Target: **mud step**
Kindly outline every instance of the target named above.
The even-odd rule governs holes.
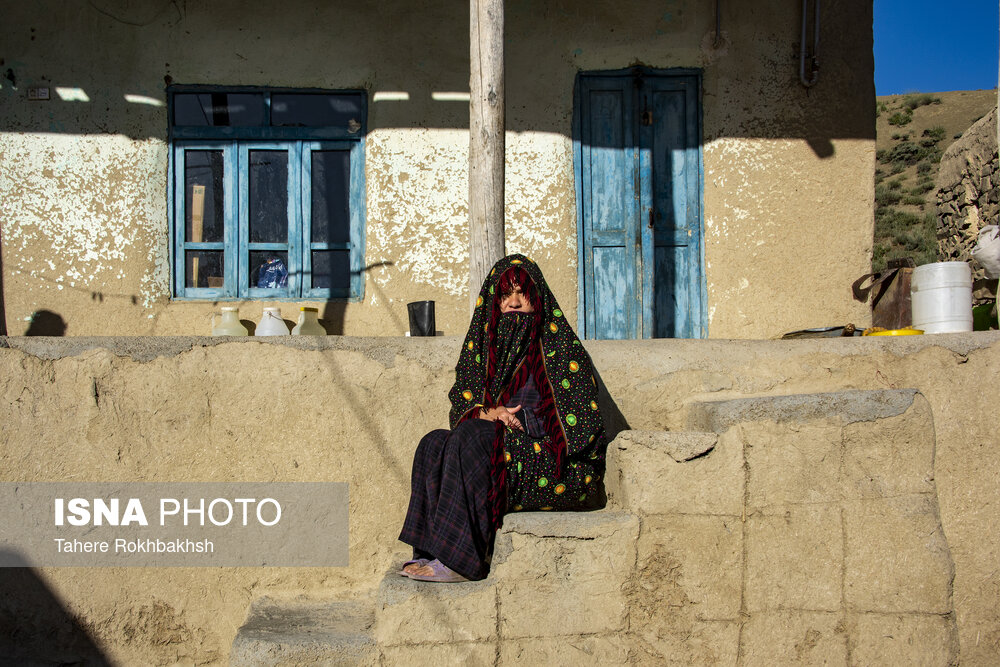
[[[639,525],[637,517],[625,512],[598,511],[574,513],[525,512],[507,515],[497,536],[491,573],[486,580],[453,584],[436,584],[414,581],[398,575],[396,567],[384,577],[378,593],[374,636],[384,658],[413,664],[429,660],[458,660],[493,664],[497,655],[535,655],[546,639],[588,634],[590,642],[611,655],[627,623],[628,605],[622,590],[635,562]]]
[[[608,449],[608,464],[605,482],[609,508],[647,514],[675,513],[740,514],[742,505],[742,489],[735,485],[718,484],[719,479],[738,479],[742,477],[742,450],[727,442],[720,443],[717,433],[686,431],[675,432],[626,430],[619,433]]]
[[[905,413],[913,403],[916,389],[896,389],[892,390],[848,390],[835,392],[740,398],[727,400],[698,402],[689,406],[687,423],[688,429],[721,433],[737,423],[766,421],[785,424],[825,419],[843,425],[859,422],[871,422],[896,416]]]
[[[279,600],[265,597],[257,600],[252,604],[247,620],[239,630],[233,644],[230,656],[230,665],[234,667],[293,665],[372,665],[376,663],[377,653],[371,632],[374,621],[374,611],[371,602],[355,601],[304,600]]]

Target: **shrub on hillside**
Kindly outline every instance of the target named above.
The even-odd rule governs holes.
[[[919,144],[907,141],[897,144],[884,156],[885,160],[893,164],[901,163],[905,166],[911,166],[923,161],[938,162],[943,152],[937,147],[936,142],[929,142],[929,145]]]
[[[932,104],[941,104],[941,100],[929,94],[924,94],[920,95],[910,95],[905,97],[902,106],[911,112],[915,109],[924,106]]]
[[[887,187],[878,184],[875,189],[875,202],[877,207],[884,207],[891,206],[898,203],[903,197],[902,193],[898,190]]]
[[[901,142],[890,149],[887,158],[889,162],[894,163],[900,162],[906,165],[910,165],[915,164],[920,161],[921,155],[921,147],[912,142]]]
[[[923,130],[922,136],[935,142],[943,140],[946,133],[944,127],[940,126],[935,126],[935,127]]]
[[[912,257],[918,265],[936,261],[937,250],[936,235],[936,216],[932,213],[920,216],[887,207],[876,208],[875,221],[875,243],[873,249],[873,271],[883,270],[888,260],[901,257]]]
[[[888,118],[887,121],[890,125],[902,126],[907,124],[912,121],[912,115],[908,112],[897,112]]]

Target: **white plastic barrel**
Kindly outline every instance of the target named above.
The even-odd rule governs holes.
[[[972,304],[972,284],[971,267],[965,262],[953,261],[927,264],[916,267],[913,271],[911,281],[911,302],[913,327],[922,330],[926,333],[946,333],[972,331],[973,327]]]

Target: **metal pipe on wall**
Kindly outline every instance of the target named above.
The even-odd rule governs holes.
[[[813,46],[810,61],[810,73],[808,79],[806,75],[806,49],[808,18],[808,8],[809,0],[802,0],[802,9],[801,37],[800,50],[800,83],[808,89],[817,83],[819,66],[818,57],[820,26],[820,0],[813,0],[814,6]]]

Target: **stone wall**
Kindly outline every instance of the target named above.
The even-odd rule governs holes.
[[[667,651],[724,645],[720,656],[751,662],[771,645],[793,660],[799,647],[829,646],[878,663],[917,652],[931,662],[985,665],[1000,662],[1000,576],[1000,507],[992,501],[1000,471],[1000,417],[992,391],[1000,358],[1000,332],[892,338],[780,341],[654,341],[586,343],[603,382],[602,409],[614,432],[622,432],[608,457],[622,472],[608,488],[613,508],[627,506],[640,517],[636,562],[651,588],[607,592],[622,603],[612,634],[600,640],[600,653],[650,663]],[[167,338],[0,339],[0,481],[342,481],[351,484],[350,566],[342,568],[40,568],[5,577],[15,594],[0,599],[0,618],[54,647],[56,638],[119,662],[223,664],[253,602],[265,596],[355,600],[371,607],[383,578],[407,553],[395,539],[405,510],[410,462],[419,435],[447,423],[447,395],[459,339],[337,338],[280,341]],[[907,405],[864,419],[848,400],[818,420],[798,397],[823,393],[906,395]],[[664,431],[716,431],[719,443],[713,453],[682,464],[652,457],[653,441]],[[563,645],[527,642],[528,629],[507,624],[502,653],[516,655]],[[507,539],[526,546],[547,535],[525,518],[513,521]],[[623,631],[643,638],[642,653],[611,652]],[[879,539],[884,534],[909,549],[923,556],[900,563]],[[759,546],[784,542],[794,551],[773,562]],[[711,570],[733,561],[740,576],[717,579]],[[526,552],[502,565],[516,575]],[[548,577],[567,575],[557,558]],[[879,637],[911,637],[896,646]],[[926,539],[913,537],[918,526],[927,529]]]
[[[937,228],[939,261],[967,261],[972,268],[976,300],[996,297],[996,279],[988,280],[983,269],[972,257],[971,251],[976,244],[979,230],[986,225],[997,224],[1000,219],[1000,166],[997,149],[997,113],[995,108],[971,127],[944,152],[936,179],[938,223]]]

